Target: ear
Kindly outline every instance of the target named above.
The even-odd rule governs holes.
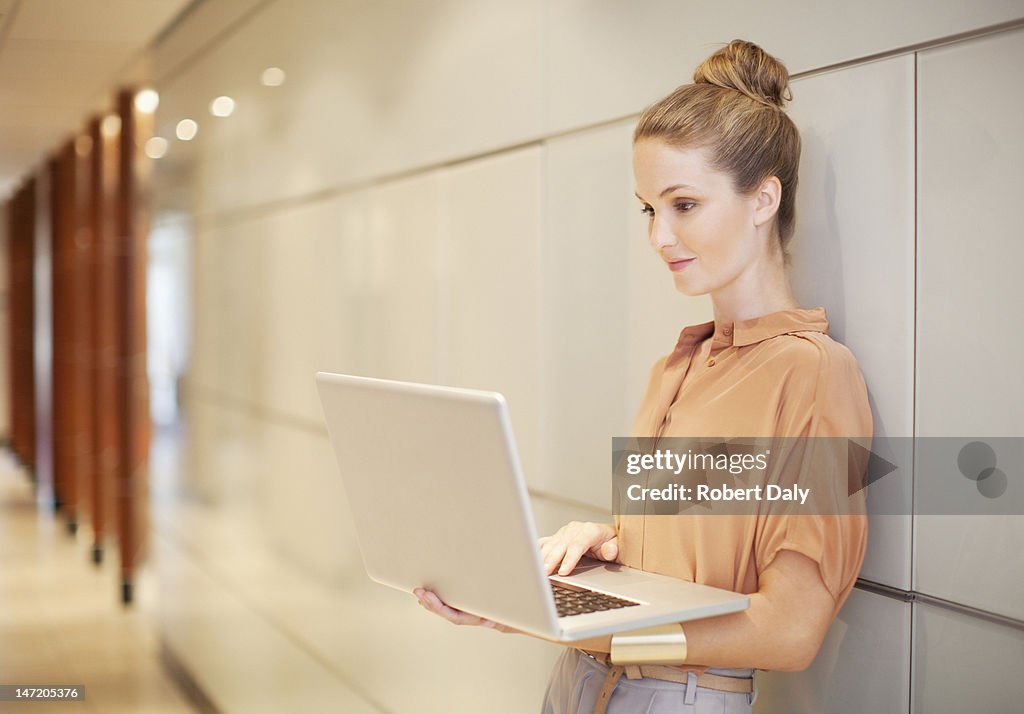
[[[782,195],[781,181],[774,175],[766,178],[756,192],[754,199],[754,226],[760,226],[770,221],[777,214]]]

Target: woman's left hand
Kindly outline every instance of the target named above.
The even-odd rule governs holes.
[[[498,623],[451,607],[444,603],[437,594],[432,591],[417,587],[412,593],[417,597],[419,604],[429,611],[457,625],[479,626],[493,629],[505,633],[522,633],[521,631]]]

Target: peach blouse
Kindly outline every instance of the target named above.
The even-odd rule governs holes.
[[[857,442],[869,446],[873,428],[865,381],[850,350],[828,336],[828,321],[823,307],[808,309],[788,309],[731,324],[704,323],[683,328],[673,352],[655,362],[632,432],[632,436],[749,437],[862,437]],[[684,513],[664,516],[616,515],[620,562],[626,565],[747,594],[758,591],[758,577],[782,548],[798,551],[818,563],[821,578],[835,602],[836,615],[851,592],[862,564],[867,542],[867,517],[863,515],[705,515]],[[686,664],[683,668],[703,672],[707,666]]]

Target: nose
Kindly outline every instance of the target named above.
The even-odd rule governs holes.
[[[659,252],[666,248],[676,245],[677,239],[667,222],[662,220],[656,215],[651,224],[650,229],[649,238],[653,248]]]

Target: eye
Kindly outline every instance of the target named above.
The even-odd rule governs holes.
[[[691,201],[682,201],[675,204],[676,209],[681,212],[689,212],[696,204]]]
[[[649,217],[653,218],[654,214],[654,208],[647,204],[643,204],[641,208],[641,213],[646,215]]]

